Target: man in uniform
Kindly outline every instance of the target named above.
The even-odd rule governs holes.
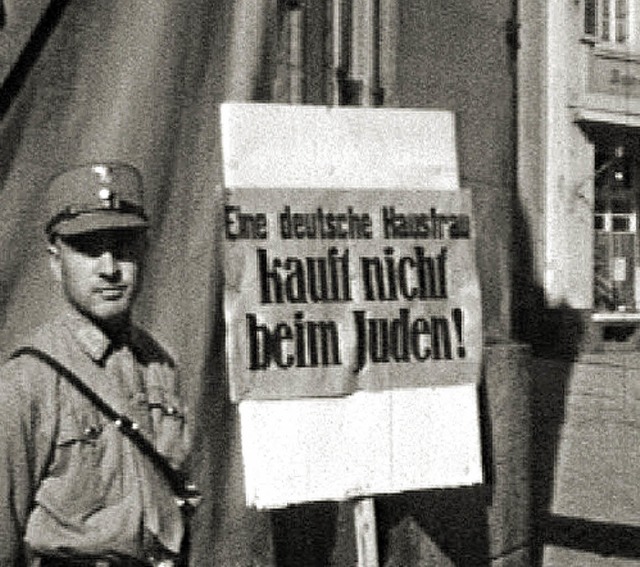
[[[141,177],[136,169],[123,163],[100,163],[77,167],[56,177],[48,187],[49,219],[46,229],[51,270],[62,291],[67,312],[36,330],[7,363],[0,368],[0,567],[119,566],[173,566],[179,563],[185,533],[183,503],[170,476],[182,466],[187,452],[185,417],[173,360],[154,339],[131,322],[131,309],[139,288],[148,221],[143,209]]]

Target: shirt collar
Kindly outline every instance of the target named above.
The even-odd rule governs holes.
[[[81,350],[91,358],[95,362],[101,363],[111,351],[111,349],[115,341],[89,319],[75,310],[71,310],[66,314],[65,321],[67,327],[80,346]],[[128,333],[123,333],[118,342],[127,342]]]

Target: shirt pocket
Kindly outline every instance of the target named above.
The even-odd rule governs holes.
[[[184,458],[184,425],[185,419],[184,410],[179,400],[160,387],[154,387],[149,390],[148,404],[152,416],[154,432],[154,443],[156,450],[168,459],[174,467],[179,467]]]
[[[94,415],[89,413],[77,415],[63,415],[60,421],[53,462],[48,474],[55,476],[67,473],[80,466],[99,466],[104,454],[104,439],[105,425],[103,420]]]
[[[109,483],[105,483],[105,471],[103,465],[106,446],[105,423],[90,412],[85,414],[75,415],[62,415],[61,419],[52,462],[46,479],[41,488],[39,499],[42,503],[46,502],[50,507],[57,508],[62,515],[75,522],[87,517],[103,506]]]
[[[185,406],[175,392],[175,374],[168,368],[151,366],[148,376],[147,391],[149,408],[151,412],[154,432],[154,443],[157,451],[167,458],[173,467],[179,468],[184,460],[187,448],[185,436]]]

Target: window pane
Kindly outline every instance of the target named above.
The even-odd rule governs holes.
[[[585,0],[584,28],[585,35],[593,36],[597,35],[597,0]]]
[[[614,215],[612,219],[612,232],[629,232],[630,228],[630,220],[627,215],[621,216]]]
[[[627,30],[628,20],[627,0],[616,0],[616,41],[619,43],[625,43],[627,40],[628,34]]]
[[[610,39],[609,27],[611,18],[610,13],[610,8],[609,4],[611,0],[602,0],[602,41],[609,41]]]

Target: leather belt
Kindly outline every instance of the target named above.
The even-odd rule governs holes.
[[[39,556],[39,567],[150,567],[155,564],[152,562],[146,562],[131,558],[109,558],[105,559],[92,557],[67,557]]]

